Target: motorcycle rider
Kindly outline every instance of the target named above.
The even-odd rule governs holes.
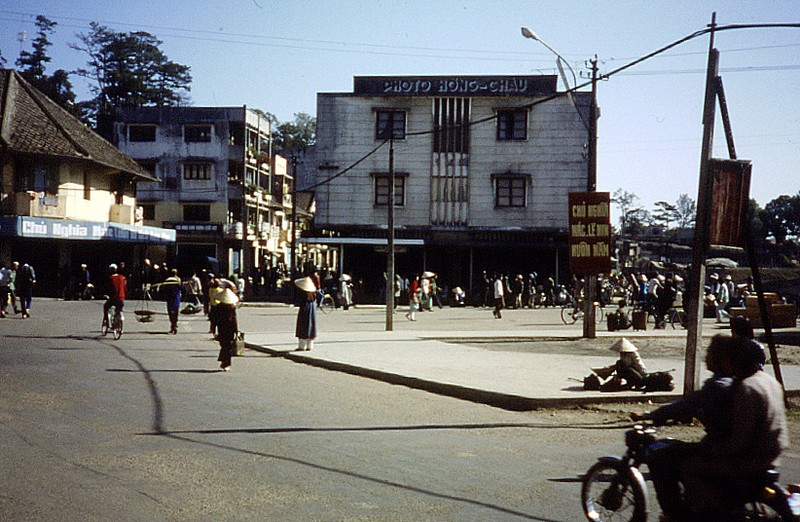
[[[631,415],[635,419],[651,419],[657,425],[673,420],[690,420],[694,416],[703,422],[707,435],[698,443],[660,441],[651,446],[648,455],[648,464],[662,510],[662,520],[692,520],[703,521],[726,520],[730,510],[725,511],[725,503],[733,488],[777,466],[781,452],[789,446],[782,390],[774,378],[762,371],[749,339],[716,336],[707,350],[706,364],[714,376],[705,382],[702,388],[680,400],[649,413]]]
[[[778,468],[782,451],[788,448],[789,442],[783,391],[779,382],[772,376],[760,369],[759,350],[754,349],[750,339],[734,338],[733,364],[735,381],[732,392],[731,432],[724,441],[714,444],[697,457],[684,462],[682,470],[688,503],[691,507],[696,520],[726,520],[724,513],[725,494],[747,483],[749,479],[761,476],[768,470]]]

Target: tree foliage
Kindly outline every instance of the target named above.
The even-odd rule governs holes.
[[[800,236],[800,193],[794,196],[783,195],[771,201],[759,212],[758,216],[763,224],[767,234],[775,238],[776,243],[781,244],[787,241],[787,237],[792,236],[796,237]]]
[[[663,226],[667,229],[670,229],[670,224],[678,221],[678,211],[676,205],[671,204],[663,200],[655,202],[655,207],[652,215],[653,223],[657,225]]]
[[[680,194],[676,202],[676,220],[678,228],[684,229],[689,228],[693,228],[695,223],[697,207],[696,206],[696,202],[686,194]]]
[[[620,213],[620,230],[624,235],[627,231],[628,225],[628,220],[635,203],[639,199],[636,194],[625,191],[619,187],[614,193],[611,200],[617,207]]]
[[[32,41],[32,51],[22,49],[16,62],[20,75],[35,87],[69,112],[77,115],[80,111],[75,105],[75,95],[73,91],[68,72],[62,69],[56,70],[52,75],[48,75],[46,71],[48,63],[52,61],[47,49],[53,44],[49,39],[57,23],[39,14],[36,19],[37,35]],[[0,60],[1,64],[6,60]]]
[[[87,67],[76,70],[76,74],[89,80],[91,92],[95,97],[83,106],[88,119],[95,119],[101,127],[103,119],[109,117],[116,107],[178,106],[187,103],[191,80],[190,67],[170,61],[159,47],[163,42],[147,32],[118,32],[92,21],[89,32],[77,35],[79,42],[69,46],[88,55]]]
[[[300,113],[294,113],[294,121],[280,123],[273,115],[269,115],[272,125],[273,150],[277,153],[286,156],[296,156],[302,154],[307,148],[315,143],[316,137],[316,118],[302,112]]]
[[[616,204],[620,217],[620,230],[623,235],[630,237],[637,237],[645,233],[648,227],[655,225],[663,227],[666,231],[680,229],[693,228],[696,215],[696,203],[686,194],[681,194],[674,204],[663,200],[657,201],[651,212],[636,204],[640,198],[635,194],[619,188],[613,194],[611,201]]]

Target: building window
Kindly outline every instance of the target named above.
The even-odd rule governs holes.
[[[376,113],[376,139],[405,139],[406,127],[406,115],[405,111],[391,110],[378,110]]]
[[[131,142],[156,142],[156,126],[151,124],[130,124],[128,127],[128,140]]]
[[[443,153],[468,153],[470,148],[470,117],[471,105],[469,99],[461,98],[434,98],[433,103],[433,113],[434,125],[433,140],[434,152]]]
[[[374,179],[374,206],[388,206],[390,188],[389,183],[389,173],[376,173],[372,175]],[[395,206],[400,207],[404,206],[405,200],[405,182],[406,174],[395,173]]]
[[[163,179],[165,189],[170,190],[177,190],[179,186],[178,179],[177,177],[167,177]]]
[[[206,222],[210,221],[210,205],[184,205],[183,207],[184,221],[199,221]]]
[[[212,164],[207,162],[187,162],[183,164],[183,178],[186,180],[211,180]]]
[[[30,191],[43,192],[48,195],[57,195],[59,190],[59,176],[58,165],[44,161],[17,161],[15,169],[16,172],[14,182],[14,187],[16,192]]]
[[[184,141],[188,143],[193,142],[211,142],[212,126],[209,124],[198,124],[196,125],[183,125],[184,133]]]
[[[502,141],[519,140],[527,140],[527,129],[528,111],[525,109],[508,109],[497,111],[497,139]]]
[[[154,177],[157,177],[157,160],[136,160],[139,165]]]
[[[83,172],[83,196],[85,200],[91,200],[91,175],[87,172]]]
[[[508,207],[518,208],[526,206],[526,194],[527,178],[524,176],[499,176],[495,178],[495,191],[496,197],[495,202],[495,206],[499,208],[510,208]]]
[[[142,219],[147,220],[155,220],[155,204],[140,204],[142,211]]]

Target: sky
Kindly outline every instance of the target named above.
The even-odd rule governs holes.
[[[315,114],[318,92],[352,92],[354,75],[500,75],[557,74],[555,55],[539,42],[521,37],[520,26],[527,26],[568,62],[582,84],[586,81],[587,61],[595,57],[603,75],[707,27],[715,11],[717,24],[800,23],[800,1],[684,0],[648,2],[637,0],[400,0],[223,0],[139,0],[135,2],[76,0],[1,0],[0,5],[0,51],[12,67],[22,45],[27,51],[36,32],[34,21],[39,13],[58,23],[52,36],[50,74],[56,69],[72,70],[85,66],[88,56],[69,47],[93,20],[116,31],[147,31],[163,41],[161,48],[172,61],[190,66],[193,78],[190,96],[194,106],[247,106],[273,113],[281,121],[292,120],[295,113]],[[620,189],[638,196],[637,204],[650,211],[659,199],[674,204],[682,193],[697,199],[701,147],[703,101],[709,42],[707,34],[689,41],[598,83],[598,190],[613,193]],[[720,66],[738,158],[753,161],[751,195],[762,207],[777,196],[800,194],[800,28],[720,30],[714,44],[720,52]],[[718,115],[713,152],[714,157],[728,158],[723,129]],[[90,97],[83,78],[71,77],[80,101]]]

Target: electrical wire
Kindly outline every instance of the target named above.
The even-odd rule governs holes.
[[[360,158],[348,167],[333,175],[328,178],[308,187],[301,189],[296,189],[295,192],[306,192],[314,189],[322,185],[326,184],[343,175],[374,154],[387,143],[391,140],[386,139],[368,153]]]

